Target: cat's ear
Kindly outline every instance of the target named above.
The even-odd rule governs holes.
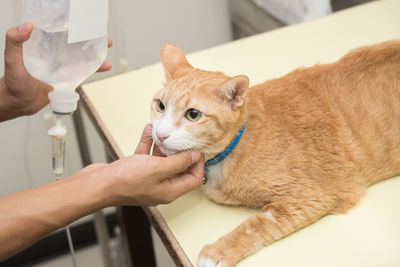
[[[163,45],[161,51],[161,59],[165,72],[167,80],[173,78],[173,77],[177,70],[184,68],[192,68],[192,67],[188,62],[181,48],[180,48],[176,45],[172,43],[168,42]]]
[[[227,99],[231,105],[233,109],[243,104],[247,90],[249,85],[249,81],[248,77],[243,75],[233,77],[226,82],[220,87],[220,92],[222,93],[223,97]]]

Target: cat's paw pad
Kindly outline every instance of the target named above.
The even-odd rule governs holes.
[[[213,248],[213,246],[205,246],[200,254],[198,261],[198,267],[230,267],[234,265],[230,264],[228,259],[224,253],[220,254],[217,249]]]

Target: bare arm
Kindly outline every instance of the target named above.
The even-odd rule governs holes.
[[[100,181],[96,181],[95,170],[90,171],[83,171],[71,177],[46,185],[20,192],[0,198],[0,261],[4,260],[26,247],[44,237],[57,229],[67,225],[73,221],[107,205],[107,203],[101,193],[104,189],[104,183]]]
[[[135,155],[121,159],[110,164],[95,164],[89,166],[73,176],[45,185],[0,198],[0,261],[4,260],[56,230],[84,216],[109,206],[126,205],[139,205],[152,206],[163,203],[168,203],[185,193],[200,185],[202,181],[204,162],[200,153],[196,151],[182,153],[169,157],[148,156],[152,143],[152,138],[146,135],[151,129],[149,124],[145,130]]]

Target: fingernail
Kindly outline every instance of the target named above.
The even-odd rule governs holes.
[[[197,162],[199,159],[201,155],[200,152],[196,151],[191,151],[192,162]]]
[[[26,33],[27,31],[27,26],[28,22],[27,22],[23,24],[18,27],[18,32],[21,33]]]

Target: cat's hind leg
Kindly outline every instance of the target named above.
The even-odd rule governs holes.
[[[217,240],[214,244],[208,245],[204,247],[200,254],[198,264],[199,267],[212,267],[216,266],[221,267],[226,267],[233,266],[244,258],[254,253],[263,247],[292,233],[314,222],[331,211],[334,206],[335,201],[331,199],[320,200],[310,199],[302,199],[301,201],[293,199],[283,199],[283,200],[266,205],[260,214],[257,214],[249,218],[231,232]]]

